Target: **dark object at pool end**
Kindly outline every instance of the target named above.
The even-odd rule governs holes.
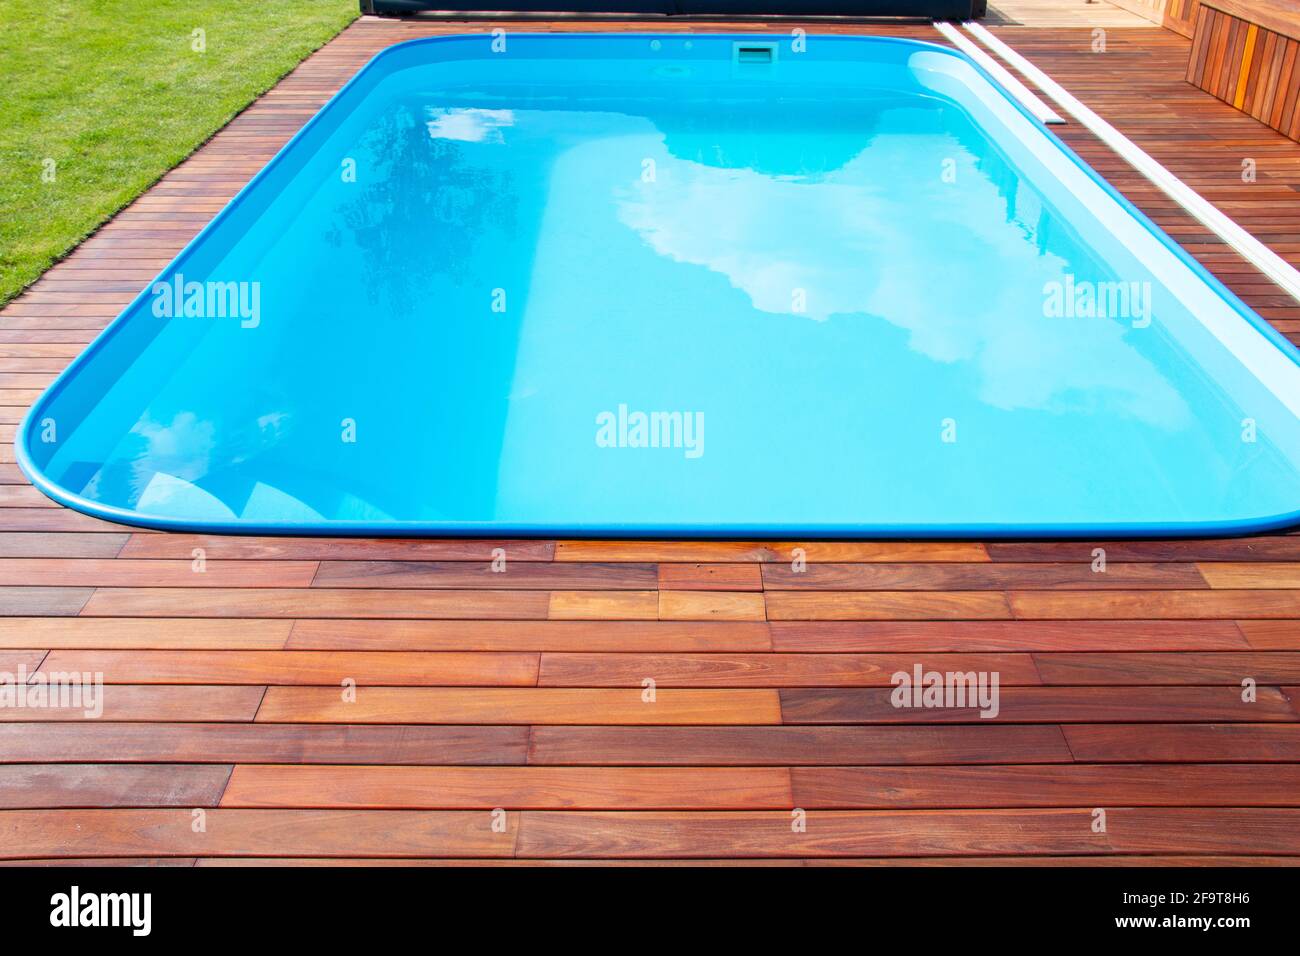
[[[568,15],[622,14],[768,16],[906,17],[937,19],[976,19],[985,16],[988,0],[575,0],[512,0],[502,10],[453,9],[437,0],[359,0],[362,14],[389,16],[433,14],[462,16],[473,13],[518,13]]]

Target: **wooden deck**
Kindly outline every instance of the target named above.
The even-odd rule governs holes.
[[[792,544],[430,541],[221,538],[132,531],[53,506],[24,481],[4,444],[0,483],[0,670],[102,671],[108,686],[102,720],[59,711],[0,710],[0,855],[6,858],[218,864],[259,860],[537,861],[618,859],[902,862],[1291,863],[1300,860],[1300,534],[1213,541],[1117,543],[806,543],[807,573],[791,573]],[[364,21],[354,24],[0,314],[0,428],[7,443],[26,404],[372,53],[400,39],[482,26]],[[1293,263],[1300,260],[1300,146],[1183,81],[1189,41],[1155,27],[1111,31],[1106,54],[1091,53],[1092,30],[1005,26],[1004,37]],[[1074,124],[1059,133],[1248,302],[1295,339],[1300,308]],[[921,662],[927,669],[1000,672],[1001,715],[891,708],[889,674]],[[940,39],[929,26],[853,26],[852,30]],[[510,570],[494,575],[486,566],[494,547],[506,547]],[[1108,571],[1091,571],[1093,547],[1106,547]],[[1258,163],[1257,182],[1241,181],[1244,158]],[[1257,700],[1242,701],[1243,678],[1257,682]],[[342,682],[357,683],[356,703],[344,703]],[[1094,809],[1106,809],[1106,832],[1094,832]],[[192,570],[194,548],[206,551],[206,571]],[[655,701],[643,700],[643,679],[656,681]]]

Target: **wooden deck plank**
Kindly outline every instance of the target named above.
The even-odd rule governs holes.
[[[99,720],[112,721],[247,721],[253,719],[262,699],[264,687],[224,686],[184,686],[115,685],[103,687],[102,695],[69,697],[67,706],[30,706],[0,707],[0,723],[38,721],[94,723]]]
[[[136,619],[0,617],[0,647],[13,647],[35,644],[48,648],[110,649],[121,648],[202,650],[207,649],[280,649],[289,638],[293,622],[266,620]]]
[[[658,615],[661,620],[697,620],[766,621],[766,607],[763,595],[749,592],[712,590],[690,591],[664,590],[658,593]]]
[[[901,671],[910,674],[916,659],[914,655],[894,654],[632,654],[542,653],[538,686],[565,687],[638,687],[649,677],[662,687],[777,687],[892,686],[892,676]],[[1042,683],[1032,657],[1025,654],[937,654],[926,657],[926,667],[944,671],[998,671],[1003,685]]]
[[[957,622],[774,622],[770,625],[773,649],[784,652],[841,652],[902,651],[951,652],[1052,651],[1219,650],[1245,650],[1251,647],[1238,624],[1230,621],[1073,621]],[[1241,622],[1251,624],[1284,622]]]
[[[509,768],[403,767],[312,767],[282,766],[239,766],[222,798],[222,807],[325,807],[420,809],[568,809],[684,809],[777,808],[793,806],[789,772],[779,768],[566,768],[537,766]]]
[[[356,652],[257,650],[76,650],[52,649],[39,670],[43,673],[61,671],[102,673],[106,682],[116,684],[338,685],[349,680],[357,686],[535,686],[538,676],[538,654],[507,652]]]
[[[1071,751],[1077,760],[1095,762],[1246,762],[1255,761],[1300,762],[1300,724],[1241,724],[1211,723],[1181,725],[1152,723],[1138,724],[1071,724],[1062,728]]]
[[[1265,853],[1300,854],[1300,810],[1285,808],[1250,809],[1118,808],[1108,809],[1106,833],[1093,833],[1091,809],[952,810],[946,811],[809,811],[803,831],[792,827],[789,812],[641,812],[525,811],[516,853],[521,857],[611,857],[615,858],[721,856],[909,856],[971,853],[1021,855],[1028,853],[1098,854],[1119,851],[1139,853]]]
[[[1238,626],[1250,647],[1260,650],[1300,650],[1300,619],[1283,619],[1279,620],[1255,620],[1238,622]]]
[[[474,539],[321,538],[255,537],[181,534],[133,534],[122,550],[121,558],[191,558],[194,548],[202,548],[212,560],[419,561],[465,561],[490,563],[497,549],[504,551],[507,562],[550,561],[554,551],[554,543],[549,541]]]
[[[751,563],[697,563],[677,564],[666,563],[658,565],[657,587],[662,590],[679,590],[696,591],[711,590],[734,591],[759,591],[763,589],[763,579],[758,565]]]
[[[659,690],[652,701],[643,698],[643,689],[471,688],[405,688],[383,687],[358,689],[355,702],[345,702],[336,688],[292,687],[269,687],[257,716],[259,722],[290,722],[496,724],[773,724],[781,721],[781,709],[776,690]]]
[[[1247,679],[1266,684],[1284,684],[1300,681],[1300,652],[1227,652],[1205,653],[1191,652],[1163,653],[1087,653],[1035,654],[1033,659],[1044,684],[1087,685],[1121,685],[1226,684],[1240,686]]]
[[[310,586],[317,569],[315,562],[261,561],[219,562],[206,560],[197,566],[192,560],[176,561],[71,558],[0,558],[0,587],[15,587],[37,580],[48,586],[72,588],[138,587],[207,588],[290,588]]]
[[[552,620],[656,620],[659,615],[659,593],[651,590],[635,591],[555,591],[548,594],[548,610],[545,616]]]
[[[1259,686],[1257,702],[1242,701],[1240,687],[1198,687],[1194,693],[1180,687],[1144,687],[1140,693],[1129,687],[1092,687],[1010,687],[1001,689],[998,714],[986,720],[1009,722],[1085,723],[1106,721],[1125,722],[1251,722],[1300,720],[1284,693],[1277,687]],[[972,722],[981,720],[979,707],[895,708],[890,689],[794,689],[780,690],[783,722],[797,724],[952,722]]]
[[[0,857],[11,859],[49,857],[229,855],[233,856],[320,855],[429,856],[512,856],[519,814],[506,814],[504,831],[495,833],[490,812],[450,811],[259,810],[213,809],[205,812],[205,830],[196,833],[190,809],[85,809],[77,810],[0,810]]]
[[[686,765],[753,766],[1050,763],[1070,762],[1072,756],[1059,726],[1003,725],[986,723],[976,726],[808,726],[726,727],[536,726],[531,730],[528,763],[546,765]]]
[[[362,725],[141,722],[137,723],[90,722],[75,726],[56,723],[0,723],[0,762],[107,762],[365,764],[523,765],[526,759],[528,728],[500,726],[384,726]]]
[[[95,764],[25,764],[0,766],[0,809],[79,807],[217,807],[230,775],[231,765],[178,765],[168,764],[108,765]]]
[[[956,591],[1020,589],[1132,589],[1136,588],[1171,589],[1205,588],[1207,584],[1196,564],[1175,562],[1140,564],[1108,563],[1104,574],[1094,571],[1090,560],[1076,563],[1018,563],[1003,562],[927,564],[815,564],[796,572],[786,565],[769,564],[761,567],[766,590],[818,591],[931,590]]]
[[[549,592],[527,591],[444,590],[436,591],[363,589],[209,588],[192,590],[172,588],[126,587],[98,589],[86,601],[80,613],[90,616],[120,617],[287,618],[367,618],[509,619],[545,619],[551,602]]]
[[[1007,598],[1000,592],[892,591],[823,591],[813,592],[771,591],[765,592],[768,619],[772,621],[801,620],[951,620],[1008,619],[1013,616]]]
[[[522,561],[512,564],[508,557],[501,571],[494,570],[490,562],[388,561],[323,561],[314,583],[316,587],[480,589],[484,588],[558,590],[640,590],[655,588],[659,576],[654,564],[619,563],[537,562]]]
[[[96,533],[0,533],[0,556],[7,558],[107,558],[116,557],[128,539],[128,534]]]
[[[864,768],[824,767],[794,768],[791,773],[794,806],[822,809],[912,809],[1113,806],[1249,807],[1256,806],[1294,807],[1300,779],[1300,767],[1295,765],[1223,764],[1139,764],[1119,766],[959,766]]]
[[[964,856],[793,858],[637,859],[619,860],[597,859],[514,859],[508,860],[425,858],[388,859],[370,858],[221,858],[207,857],[190,860],[180,859],[180,864],[221,868],[278,866],[285,867],[497,867],[670,867],[872,867],[1120,867],[1300,867],[1300,858],[1279,856],[1209,855],[1127,855],[1110,857],[1088,856]],[[129,866],[138,864],[140,858],[119,858],[114,860],[70,860],[52,861],[59,865]],[[150,858],[149,865],[170,863]],[[0,866],[13,865],[0,860]]]
[[[1253,618],[1292,618],[1300,604],[1300,590],[1210,590],[1144,591],[1017,591],[1008,593],[1008,600],[1016,617],[1023,619],[1094,619],[1147,617],[1156,619]]]
[[[738,652],[771,650],[771,641],[767,623],[748,622],[568,621],[348,621],[299,620],[295,622],[287,646],[292,649],[384,650],[426,651],[468,649],[487,651],[520,651],[689,652],[693,651]]]

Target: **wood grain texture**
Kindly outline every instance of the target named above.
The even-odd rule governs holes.
[[[1203,0],[1194,21],[1193,50],[1187,61],[1186,80],[1292,139],[1300,139],[1300,119],[1297,115],[1294,66],[1300,49],[1300,10],[1288,5],[1261,0],[1243,3],[1230,0]]]
[[[679,809],[776,808],[793,806],[789,773],[784,768],[595,768],[521,767],[517,768],[240,766],[223,795],[223,807],[333,807],[453,809],[532,808],[557,809]]]
[[[658,690],[650,702],[641,688],[622,690],[601,689],[465,688],[412,688],[378,687],[357,689],[355,701],[347,701],[337,688],[293,687],[269,687],[258,713],[257,721],[296,722],[472,724],[579,724],[588,722],[618,724],[779,724],[782,714],[776,690]]]
[[[148,807],[152,806],[217,807],[230,775],[231,766],[215,764],[195,765],[155,764],[131,765],[88,764],[37,764],[0,766],[0,809],[79,807]]]
[[[597,541],[228,537],[133,530],[69,511],[40,496],[15,466],[11,436],[28,403],[349,77],[380,49],[403,40],[489,25],[361,19],[306,62],[0,313],[0,670],[103,674],[103,715],[92,719],[74,708],[0,708],[0,857],[26,863],[192,865],[682,863],[802,865],[1282,865],[1300,863],[1300,533],[1176,541]],[[1071,8],[1055,0],[1006,0],[1008,24],[993,29],[1286,260],[1300,265],[1300,145],[1264,125],[1297,116],[1291,48],[1263,32],[1189,40],[1102,4]],[[1076,123],[1052,130],[1282,334],[1300,342],[1300,307]],[[914,668],[999,675],[999,714],[892,706],[891,675]],[[930,25],[819,23],[810,32],[882,34],[944,43]],[[530,21],[527,30],[644,30],[643,24]],[[769,24],[672,21],[655,29],[766,32]],[[1192,16],[1194,0],[1124,0],[1156,7],[1170,23]],[[1213,95],[1185,81],[1189,61],[1213,77]],[[1108,833],[1091,833],[1091,808],[1108,807]],[[207,833],[192,833],[190,808],[207,807]],[[1106,28],[1106,54],[1092,53],[1093,25]],[[1242,182],[1241,157],[1256,160],[1256,181]],[[808,811],[806,830],[791,830],[793,808]],[[491,829],[494,808],[505,809],[506,832]],[[1094,549],[1106,550],[1106,572],[1093,572]],[[1241,699],[1246,677],[1256,683],[1255,701]]]
[[[508,813],[504,832],[494,832],[491,812],[212,809],[206,812],[206,831],[195,833],[190,809],[84,809],[80,810],[12,810],[0,812],[0,856],[11,859],[39,857],[221,855],[225,856],[340,855],[401,856],[405,855],[512,856],[519,815]]]

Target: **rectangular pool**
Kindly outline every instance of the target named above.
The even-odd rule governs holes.
[[[385,50],[361,71],[64,373],[30,411],[16,442],[21,467],[53,499],[110,520],[167,529],[245,533],[758,536],[1190,535],[1267,529],[1300,521],[1300,367],[1295,350],[1064,147],[963,54],[930,43],[867,37],[486,34],[410,41]]]

